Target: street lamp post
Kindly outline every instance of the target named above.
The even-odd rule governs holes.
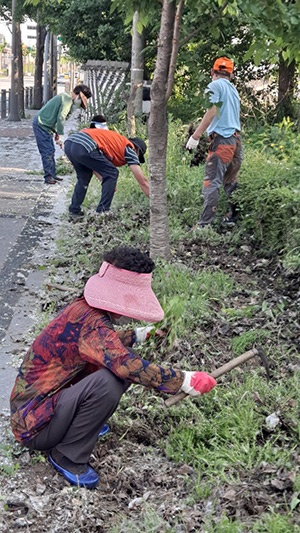
[[[11,84],[10,107],[10,113],[7,120],[14,121],[20,121],[19,111],[18,106],[18,57],[17,48],[16,31],[15,10],[16,4],[16,0],[12,0],[12,49],[11,72]]]

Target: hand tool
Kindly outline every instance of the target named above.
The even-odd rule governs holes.
[[[210,373],[215,379],[223,375],[229,371],[237,367],[256,356],[259,356],[262,362],[266,372],[267,379],[270,380],[269,365],[268,360],[265,353],[261,347],[258,346],[244,353],[232,360],[218,368]],[[175,395],[168,398],[165,402],[166,407],[170,407],[174,405],[189,395],[183,392],[180,392]]]

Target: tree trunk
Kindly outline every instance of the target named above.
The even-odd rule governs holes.
[[[128,132],[130,136],[134,136],[136,134],[135,121],[135,116],[141,114],[142,114],[143,90],[144,64],[144,55],[143,51],[145,44],[144,31],[141,35],[137,30],[137,26],[139,15],[137,11],[134,13],[132,30],[133,34],[132,39],[131,68],[131,88],[127,106],[127,114]]]
[[[51,33],[49,29],[47,29],[46,37],[45,39],[44,56],[43,75],[44,79],[43,88],[43,95],[42,99],[43,105],[49,101],[50,97],[50,77],[49,73],[50,41]]]
[[[281,120],[285,117],[290,116],[288,117],[294,118],[295,110],[293,104],[293,100],[295,85],[295,78],[296,64],[294,59],[288,64],[280,53],[279,62],[278,94],[277,111],[277,119]]]
[[[176,11],[176,1],[163,0],[163,4],[159,37],[158,42],[158,48],[156,64],[154,75],[151,87],[151,110],[148,124],[149,138],[149,150],[150,196],[150,253],[153,258],[160,257],[167,259],[170,257],[170,251],[167,202],[166,163],[168,134],[167,113],[167,104],[166,93],[170,61],[172,50],[172,44],[174,23]]]
[[[35,61],[34,84],[34,94],[33,109],[39,109],[42,107],[43,95],[42,74],[43,76],[43,65],[44,51],[46,32],[47,34],[46,28],[37,24],[36,31],[36,54]]]
[[[135,116],[134,105],[135,97],[137,89],[137,86],[133,85],[131,87],[130,93],[127,104],[127,127],[128,137],[134,137],[136,134],[136,125]]]
[[[51,40],[50,47],[51,45],[50,60],[50,96],[51,98],[57,94],[57,40],[57,36],[51,34]],[[75,80],[72,80],[72,87],[74,86],[73,81]]]
[[[23,57],[23,52],[22,47],[21,32],[20,23],[16,21],[16,46],[18,57],[18,106],[20,119],[25,117],[24,96],[24,80]]]

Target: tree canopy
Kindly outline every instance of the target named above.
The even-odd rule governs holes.
[[[41,9],[41,21],[50,26],[51,31],[60,36],[62,43],[67,46],[69,53],[75,60],[83,62],[90,60],[112,60],[126,61],[130,60],[131,41],[130,32],[124,28],[123,20],[121,14],[116,13],[110,14],[110,0],[100,0],[95,4],[94,0],[63,0],[59,2],[51,0],[44,3]]]

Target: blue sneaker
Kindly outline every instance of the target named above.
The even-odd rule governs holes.
[[[48,460],[53,467],[72,485],[79,487],[83,487],[91,489],[97,486],[99,482],[99,477],[95,470],[91,466],[87,464],[86,469],[83,473],[76,474],[71,472],[65,468],[64,468],[54,461],[54,460],[50,453],[48,456]]]
[[[108,424],[104,424],[100,431],[98,435],[99,438],[104,436],[105,435],[109,432],[110,432],[110,426]]]

